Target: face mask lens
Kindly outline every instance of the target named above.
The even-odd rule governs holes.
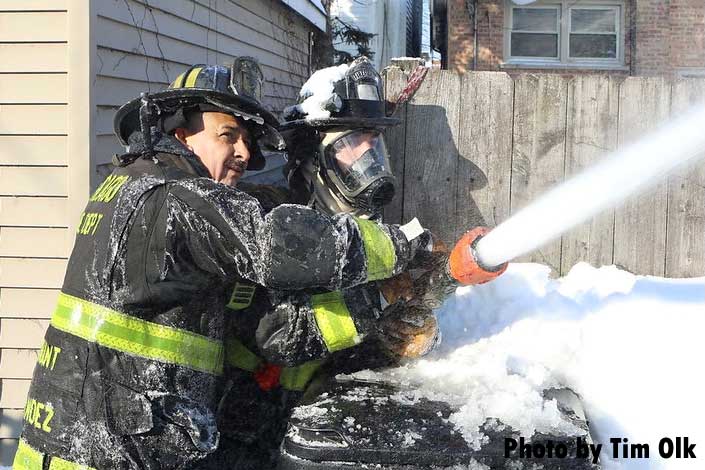
[[[346,190],[352,194],[360,191],[377,179],[384,176],[391,176],[386,149],[383,138],[378,131],[365,130],[351,133],[339,138],[328,149],[329,169],[334,171]]]

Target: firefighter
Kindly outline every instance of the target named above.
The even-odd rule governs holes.
[[[283,125],[279,128],[286,137],[289,157],[285,170],[293,201],[310,206],[323,213],[330,215],[346,213],[371,220],[381,220],[383,208],[392,201],[396,190],[396,179],[393,175],[383,133],[384,129],[400,124],[400,119],[387,116],[381,77],[366,56],[352,62],[343,76],[333,84],[333,97],[326,101],[332,115],[324,118],[309,117],[305,106],[298,105],[285,109]],[[408,272],[394,278],[349,290],[344,295],[373,299],[362,302],[370,310],[375,321],[367,328],[392,359],[419,357],[429,352],[438,340],[437,323],[432,311],[458,284],[449,276],[442,291],[435,286],[436,300],[424,291],[425,298],[419,298],[421,283],[413,281]],[[427,273],[446,260],[445,248],[440,240],[435,239],[435,255],[423,257],[423,262],[413,266]],[[279,355],[291,355],[297,349],[280,347]],[[300,97],[305,101],[309,96],[304,94]],[[270,339],[267,344],[277,344]],[[268,347],[270,355],[274,348]]]
[[[374,282],[342,290],[311,289],[300,291],[258,289],[247,297],[253,300],[247,305],[228,306],[231,327],[226,344],[226,376],[229,382],[219,418],[222,435],[220,449],[201,464],[200,468],[234,468],[243,469],[274,468],[290,409],[298,402],[314,377],[321,379],[331,374],[398,363],[402,359],[419,357],[429,352],[439,339],[438,326],[430,305],[415,301],[412,279],[397,277],[382,284]],[[368,220],[379,218],[383,207],[393,196],[395,183],[381,132],[383,128],[398,124],[399,119],[385,117],[380,77],[369,61],[359,58],[335,85],[342,110],[320,123],[295,114],[283,126],[287,133],[288,163],[285,169],[292,191],[283,191],[273,187],[243,185],[243,189],[257,198],[268,210],[294,199],[330,216],[347,212]],[[356,92],[364,86],[369,93],[361,98]],[[427,256],[432,266],[424,266],[424,273],[432,268],[435,257]],[[333,312],[334,324],[324,312]],[[328,178],[329,171],[341,171]]]
[[[394,276],[429,245],[429,235],[408,236],[398,226],[384,225],[347,215],[328,217],[306,206],[282,205],[265,214],[256,199],[233,187],[246,169],[261,168],[265,160],[257,143],[276,147],[281,143],[276,118],[260,105],[262,74],[255,62],[241,57],[231,67],[196,65],[177,77],[167,90],[132,100],[117,111],[114,130],[129,152],[115,159],[117,166],[90,198],[78,225],[75,243],[62,288],[34,374],[25,411],[22,436],[13,467],[17,470],[70,469],[186,469],[216,449],[220,437],[214,418],[223,393],[221,377],[224,357],[225,304],[236,310],[251,303],[255,285],[274,291],[316,288],[334,291]],[[323,309],[316,315],[331,326],[340,318],[337,311]],[[345,328],[329,329],[339,335]]]

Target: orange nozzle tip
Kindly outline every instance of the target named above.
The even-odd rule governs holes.
[[[507,267],[507,262],[495,268],[488,268],[481,265],[476,256],[475,246],[479,239],[489,233],[490,229],[486,227],[477,227],[464,234],[454,247],[449,258],[449,270],[452,277],[463,285],[469,285],[482,284],[491,281],[503,273]]]

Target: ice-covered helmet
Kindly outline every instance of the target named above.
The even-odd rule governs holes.
[[[265,162],[262,149],[280,150],[284,149],[284,142],[277,129],[279,123],[276,117],[264,108],[260,101],[263,76],[257,60],[250,57],[239,57],[228,67],[217,65],[194,65],[175,79],[166,90],[150,94],[146,97],[134,99],[122,106],[117,112],[114,119],[114,131],[121,143],[127,145],[132,134],[143,129],[140,119],[145,113],[145,107],[151,107],[152,125],[158,126],[161,131],[169,133],[177,128],[186,126],[189,112],[197,111],[206,112],[213,111],[231,114],[241,119],[252,135],[254,144],[250,150],[250,158],[247,169],[256,170],[264,168]]]
[[[348,212],[372,216],[379,215],[383,206],[391,202],[395,189],[395,179],[391,171],[382,129],[399,124],[399,119],[387,116],[381,77],[367,57],[360,57],[348,66],[333,67],[316,72],[302,88],[298,105],[287,108],[284,112],[280,129],[287,140],[290,158],[286,168],[290,185],[305,186],[313,201],[321,208],[331,213]]]

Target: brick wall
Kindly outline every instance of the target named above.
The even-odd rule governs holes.
[[[705,68],[705,2],[701,0],[638,0],[637,5],[636,63],[635,72],[640,75],[675,75],[681,68]]]
[[[675,67],[705,67],[705,2],[701,0],[672,0],[670,5],[671,35],[670,53]]]
[[[478,5],[478,70],[497,70],[502,60],[504,17],[504,0],[481,0]],[[472,0],[449,0],[448,17],[448,36],[449,40],[448,51],[448,68],[463,72],[472,70],[473,64],[473,23],[468,4],[472,4]]]
[[[447,12],[448,16],[448,69],[464,72],[472,69],[473,47],[473,39],[472,30],[473,26],[471,22],[466,0],[449,0]]]
[[[636,12],[636,50],[635,73],[639,75],[661,75],[669,72],[670,52],[670,39],[671,31],[669,25],[669,6],[670,0],[637,0]]]
[[[683,68],[705,68],[705,0],[626,0],[625,5],[625,65],[630,69],[617,73],[640,75],[675,75]],[[505,0],[478,0],[478,70],[530,71],[568,73],[594,73],[596,70],[574,69],[562,69],[556,70],[519,68],[502,68],[504,48],[504,18]],[[473,21],[467,6],[472,0],[448,0],[448,69],[466,71],[473,69]]]

